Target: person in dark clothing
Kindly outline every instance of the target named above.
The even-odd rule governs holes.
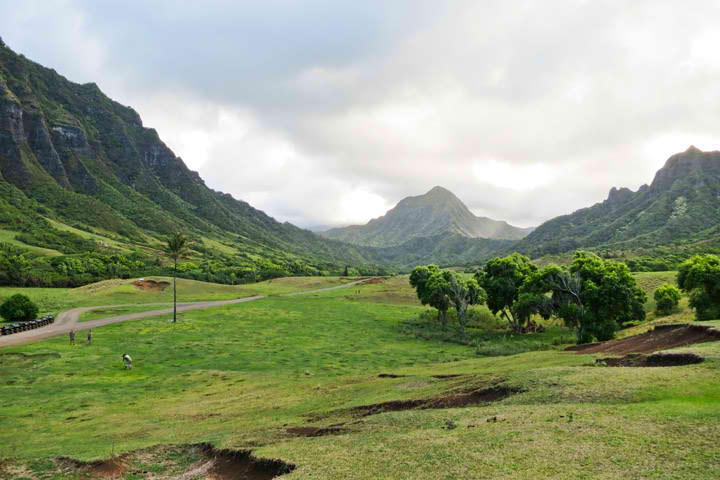
[[[69,333],[70,344],[73,345],[75,345],[75,334],[74,330],[71,330]]]
[[[87,343],[90,344],[91,344],[92,338],[92,330],[88,330],[87,339]]]

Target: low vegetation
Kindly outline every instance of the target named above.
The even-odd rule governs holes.
[[[20,322],[33,320],[37,318],[39,309],[26,295],[19,294],[15,294],[0,304],[0,315],[6,322]]]
[[[0,419],[0,478],[101,478],[108,470],[124,479],[188,474],[203,467],[219,473],[221,464],[210,463],[204,452],[211,448],[245,452],[231,458],[282,459],[284,478],[483,478],[491,471],[494,478],[716,478],[720,473],[712,452],[720,437],[720,419],[716,413],[720,390],[715,380],[720,362],[720,342],[701,343],[681,349],[704,360],[667,368],[608,368],[589,355],[562,351],[575,337],[560,320],[536,318],[544,332],[517,334],[483,305],[468,307],[465,340],[461,338],[455,307],[448,309],[446,330],[426,306],[422,306],[406,277],[380,279],[343,289],[289,297],[277,295],[347,282],[342,278],[311,277],[280,279],[244,286],[215,285],[178,279],[178,299],[232,298],[249,292],[274,295],[260,301],[182,314],[174,326],[169,315],[112,325],[95,330],[93,344],[69,345],[65,337],[0,351],[3,415]],[[59,297],[83,298],[89,304],[133,304],[172,300],[169,278],[152,277],[156,283],[168,282],[164,290],[144,290],[127,281],[113,281],[57,292]],[[133,370],[125,371],[118,355],[127,351],[133,356]]]

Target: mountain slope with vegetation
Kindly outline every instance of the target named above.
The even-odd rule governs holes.
[[[182,230],[195,240],[197,256],[208,253],[233,255],[235,264],[253,268],[266,261],[293,274],[291,264],[304,273],[369,263],[368,254],[354,247],[326,239],[287,223],[281,223],[244,202],[208,188],[198,174],[192,170],[163,143],[154,129],[144,127],[137,112],[106,97],[95,84],[78,85],[56,73],[17,54],[0,41],[0,229],[15,235],[18,241],[70,254],[94,251],[119,252],[112,244],[118,242],[126,251],[138,249],[150,255],[168,233]],[[103,237],[102,241],[84,236],[76,231]]]
[[[431,237],[448,233],[469,238],[476,238],[506,240],[517,240],[527,235],[531,229],[523,229],[510,225],[506,222],[475,216],[460,199],[447,189],[437,186],[422,195],[405,198],[383,216],[372,220],[367,225],[357,225],[332,229],[320,234],[326,237],[360,245],[385,247],[401,245],[411,239],[422,237]]]
[[[622,258],[629,252],[644,252],[649,255],[677,255],[683,256],[702,251],[716,251],[720,245],[720,152],[703,152],[691,146],[687,151],[671,156],[658,172],[650,185],[644,185],[636,192],[624,188],[611,190],[606,200],[591,207],[549,220],[515,245],[514,249],[534,257],[572,251],[579,248],[589,248]]]

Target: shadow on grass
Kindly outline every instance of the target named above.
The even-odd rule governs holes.
[[[474,347],[478,356],[505,356],[534,351],[561,349],[566,345],[575,343],[573,334],[565,327],[553,322],[543,322],[545,331],[536,333],[516,334],[509,330],[507,324],[496,317],[485,308],[475,308],[468,311],[468,321],[465,338],[461,336],[455,312],[449,311],[447,315],[447,327],[444,331],[435,310],[427,310],[416,317],[400,323],[398,328],[402,334],[429,341],[452,343]]]

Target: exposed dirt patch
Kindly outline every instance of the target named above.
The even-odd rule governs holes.
[[[704,358],[693,353],[657,353],[652,355],[634,354],[629,354],[623,357],[614,357],[599,359],[595,360],[597,364],[606,365],[612,367],[667,367],[678,366],[702,363]]]
[[[380,373],[378,376],[378,378],[402,378],[407,377],[407,375],[403,375],[387,373]]]
[[[432,375],[432,378],[441,379],[457,378],[458,377],[466,376],[466,374],[440,374],[436,375]]]
[[[338,427],[311,427],[295,427],[287,428],[286,431],[289,434],[293,436],[304,437],[317,437],[329,435],[336,435],[344,433],[347,433],[347,429],[342,428]]]
[[[161,480],[195,480],[199,478],[217,480],[269,480],[288,473],[295,469],[295,465],[276,459],[257,458],[248,450],[236,450],[216,449],[209,444],[197,444],[177,446],[158,446],[127,453],[114,458],[93,462],[84,462],[69,458],[59,458],[54,461],[55,471],[44,473],[55,474],[57,478],[75,477],[99,480],[122,478],[141,478]],[[0,467],[0,473],[9,469]]]
[[[361,284],[379,284],[385,282],[386,278],[382,277],[377,277],[379,278],[371,278],[363,281]]]
[[[694,344],[720,340],[720,331],[709,326],[692,324],[675,324],[671,325],[658,325],[651,331],[642,334],[601,343],[571,346],[565,349],[583,354],[602,353],[608,353],[622,355],[632,353],[651,353],[657,351],[686,346]]]
[[[164,281],[157,282],[153,280],[138,280],[131,283],[136,286],[138,290],[153,291],[164,291],[171,283]]]
[[[209,445],[203,445],[206,455],[214,460],[214,465],[208,470],[209,478],[217,480],[269,480],[282,475],[289,473],[296,468],[295,465],[284,462],[278,459],[272,459],[256,458],[248,451],[218,450]]]
[[[109,459],[92,462],[85,462],[69,458],[59,458],[58,461],[62,466],[68,466],[73,469],[83,471],[92,479],[104,479],[119,478],[123,476],[127,471],[126,459],[127,455],[115,457]]]
[[[459,408],[478,404],[489,403],[504,399],[516,393],[521,393],[520,389],[503,386],[495,386],[484,389],[455,393],[442,396],[423,399],[411,400],[399,400],[355,407],[348,410],[354,415],[362,417],[390,411],[400,411],[416,409],[434,409]]]

